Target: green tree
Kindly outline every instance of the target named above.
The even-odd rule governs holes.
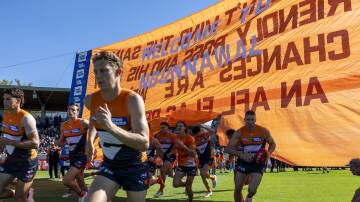
[[[0,85],[13,85],[14,82],[11,80],[2,79],[1,81],[0,79]],[[23,83],[20,83],[22,82],[18,79],[14,79],[15,83],[15,85],[20,86],[32,86],[32,83],[31,82],[27,84]]]

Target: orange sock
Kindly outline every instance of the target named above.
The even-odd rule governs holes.
[[[163,177],[161,176],[159,176],[157,180],[157,184],[158,182],[160,186],[159,191],[162,192],[163,192],[163,190],[165,186],[165,182]]]
[[[164,183],[162,177],[163,176],[159,176],[157,179],[156,183],[161,184],[163,184]]]

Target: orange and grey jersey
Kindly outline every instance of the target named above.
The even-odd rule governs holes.
[[[147,159],[146,152],[142,152],[126,145],[119,140],[110,133],[103,129],[100,124],[97,123],[94,114],[98,107],[103,107],[106,103],[112,115],[112,121],[116,126],[128,131],[131,131],[131,119],[130,115],[128,111],[128,99],[134,92],[130,90],[126,89],[121,89],[120,94],[116,98],[111,101],[106,101],[101,97],[100,91],[96,92],[91,95],[90,100],[91,122],[97,130],[97,133],[100,139],[100,143],[104,156],[104,164],[117,167],[125,167],[137,165],[144,163]]]
[[[245,126],[239,129],[240,131],[240,138],[239,138],[237,143],[237,147],[239,150],[243,149],[243,151],[250,153],[255,153],[259,150],[265,146],[266,140],[265,128],[261,127],[262,126],[255,125],[255,126],[254,130],[250,131],[245,127]]]
[[[69,146],[69,155],[71,156],[84,155],[85,150],[86,136],[86,129],[83,128],[81,119],[76,119],[74,120],[69,120],[63,123],[61,127],[61,131],[66,141]]]
[[[189,155],[187,151],[184,149],[180,147],[177,148],[178,156],[178,165],[180,166],[191,167],[196,165],[196,160],[194,156]],[[191,149],[196,149],[196,145],[194,137],[188,134],[184,134],[186,135],[178,135],[177,138],[180,141],[182,141],[184,145]]]
[[[211,148],[213,145],[212,139],[211,141],[210,138],[210,133],[206,132],[200,132],[199,134],[195,135],[195,139],[197,151],[199,158],[202,157],[206,157],[210,158],[211,156]]]
[[[23,116],[30,115],[29,113],[21,109],[18,113],[14,114],[12,114],[8,111],[4,111],[3,116],[3,120],[1,126],[1,130],[5,138],[19,142],[27,140],[27,135],[26,137],[25,129],[22,123]],[[10,145],[6,145],[6,151],[8,158],[33,159],[37,157],[37,153],[35,149],[28,149],[14,148],[16,147]]]
[[[165,157],[173,150],[174,144],[175,144],[177,140],[177,136],[175,134],[168,132],[162,133],[164,132],[160,132],[156,134],[155,135],[156,139],[157,138],[161,145],[164,156]]]

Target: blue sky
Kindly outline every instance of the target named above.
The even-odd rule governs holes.
[[[95,1],[91,0],[63,0],[59,1],[39,0],[30,1],[22,0],[0,1],[0,80],[4,79],[9,80],[19,79],[22,83],[30,83],[34,86],[49,87],[61,87],[70,88],[75,56],[75,52],[87,50],[120,41],[152,30],[192,14],[216,3],[218,0],[157,0],[153,1],[147,0],[132,1],[118,0]]]

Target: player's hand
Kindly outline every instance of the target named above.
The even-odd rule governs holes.
[[[241,158],[245,161],[248,162],[253,162],[255,157],[255,154],[251,154],[251,153],[244,152]]]
[[[9,139],[1,137],[0,140],[0,145],[1,147],[5,146],[9,144]]]
[[[96,122],[102,126],[105,130],[109,131],[113,125],[111,118],[111,113],[106,103],[103,107],[101,106],[96,109],[95,114]]]
[[[95,148],[94,150],[94,145],[90,143],[87,143],[85,147],[85,153],[87,157],[87,162],[91,162],[93,158],[94,152]]]

